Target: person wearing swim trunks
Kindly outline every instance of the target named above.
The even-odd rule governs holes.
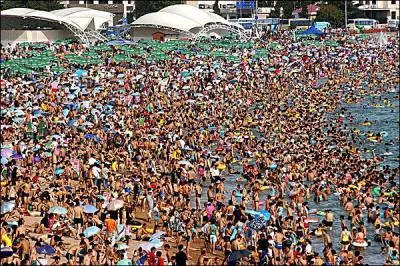
[[[330,229],[328,230],[332,230],[333,223],[334,219],[334,213],[333,215],[332,210],[328,209],[326,212],[326,227]]]
[[[283,242],[285,238],[281,227],[278,227],[278,229],[274,236],[275,246],[276,247],[278,251],[278,255],[281,260],[283,259]]]
[[[83,218],[84,213],[82,207],[80,207],[79,201],[77,198],[75,201],[75,206],[73,209],[73,221],[74,223],[77,227],[77,235],[79,235],[81,233],[81,229],[83,226],[84,221]]]

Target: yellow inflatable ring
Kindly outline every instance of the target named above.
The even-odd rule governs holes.
[[[150,234],[153,234],[154,230],[153,228],[146,228],[145,231]]]

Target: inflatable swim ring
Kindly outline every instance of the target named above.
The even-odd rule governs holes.
[[[153,228],[146,228],[145,231],[150,234],[153,234],[154,230]]]
[[[323,235],[322,229],[321,231],[317,230],[316,229],[314,233],[315,235],[315,236],[319,237]]]
[[[380,134],[382,137],[387,137],[388,136],[388,132],[384,131],[381,131]]]
[[[263,191],[269,188],[269,186],[262,186],[261,188],[260,186],[260,191]]]
[[[318,218],[312,218],[310,217],[304,220],[306,223],[318,223],[319,222]]]
[[[113,142],[115,146],[115,147],[119,148],[123,146],[125,144],[125,140],[123,136],[122,135],[117,133],[117,134],[114,135]]]
[[[350,189],[359,190],[359,188],[357,186],[353,185],[349,185],[349,187]]]
[[[360,247],[364,248],[368,246],[368,243],[365,241],[361,243],[356,242],[352,242],[352,245],[355,247]]]
[[[241,177],[239,178],[238,179],[237,177],[236,182],[246,182],[247,180]]]
[[[326,214],[326,212],[320,211],[319,210],[316,214],[316,215],[321,216],[325,216]]]
[[[226,164],[225,164],[221,162],[217,162],[216,165],[216,167],[217,169],[222,171],[226,169]]]
[[[272,164],[268,167],[273,170],[277,168],[277,165],[273,163],[274,164]]]
[[[372,125],[371,122],[363,122],[362,125],[365,126],[371,126]]]

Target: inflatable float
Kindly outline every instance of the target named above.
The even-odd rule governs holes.
[[[217,162],[216,164],[216,168],[221,171],[224,171],[226,168],[226,164],[222,162]]]
[[[314,234],[316,235],[314,236],[321,237],[323,234],[322,230],[315,230]]]
[[[318,223],[319,222],[318,218],[312,218],[310,217],[304,220],[306,223]]]
[[[352,244],[354,247],[365,248],[368,246],[368,242],[365,241],[361,243],[356,242],[352,242]]]

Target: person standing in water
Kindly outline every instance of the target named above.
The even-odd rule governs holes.
[[[344,227],[342,231],[340,239],[341,239],[341,249],[344,250],[348,250],[348,248],[350,244],[352,239],[351,238],[351,234],[348,230],[347,227]]]

